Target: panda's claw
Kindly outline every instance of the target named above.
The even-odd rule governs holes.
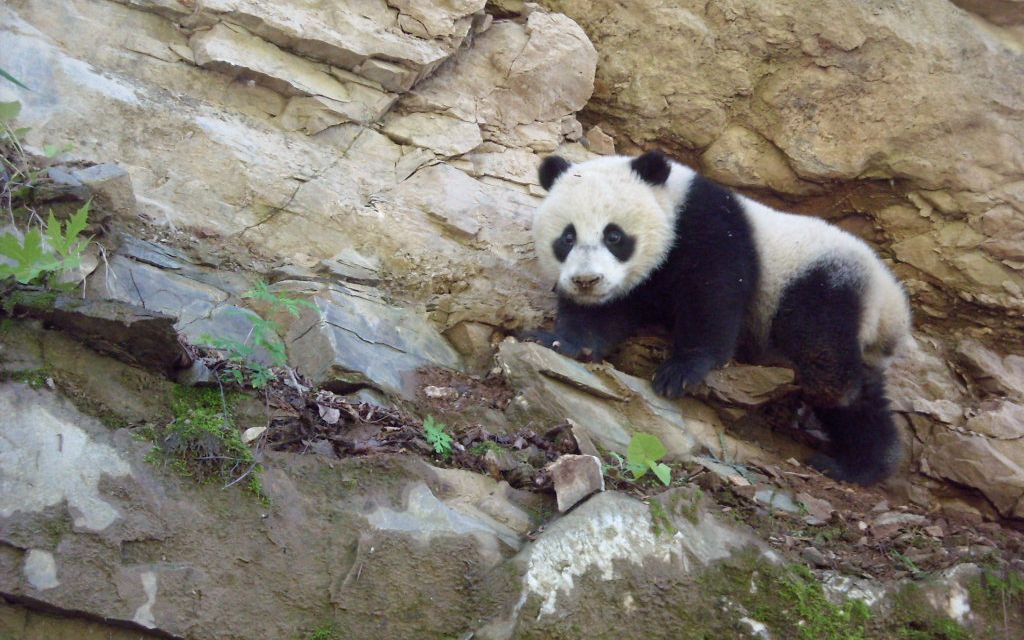
[[[660,395],[672,399],[681,398],[686,390],[700,384],[712,367],[710,359],[701,357],[685,359],[671,358],[663,363],[655,373],[653,381],[654,390]]]

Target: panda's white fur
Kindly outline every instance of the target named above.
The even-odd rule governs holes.
[[[548,196],[536,211],[533,227],[537,255],[542,269],[557,281],[559,292],[581,304],[603,304],[629,293],[662,264],[674,243],[676,216],[697,173],[674,161],[665,184],[650,186],[631,169],[631,157],[611,156],[572,165],[553,185]],[[751,226],[760,268],[759,283],[747,322],[749,332],[760,345],[766,344],[775,312],[785,288],[811,266],[826,260],[835,265],[835,279],[853,278],[860,283],[863,307],[858,336],[865,362],[884,367],[886,358],[910,333],[910,312],[905,292],[887,268],[864,242],[843,230],[820,219],[781,212],[738,194],[734,194]],[[608,223],[616,223],[638,241],[633,257],[624,263],[616,259],[601,242],[602,231]],[[564,262],[557,261],[551,244],[570,223],[577,231],[576,247]],[[604,278],[598,291],[577,291],[571,279],[581,273],[598,274]]]

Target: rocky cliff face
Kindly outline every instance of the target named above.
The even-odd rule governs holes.
[[[624,451],[635,429],[658,434],[675,460],[692,459],[762,509],[821,507],[819,498],[775,500],[786,474],[747,473],[746,461],[772,466],[806,450],[768,430],[773,406],[792,399],[788,370],[736,367],[717,373],[697,397],[671,404],[653,395],[645,379],[660,343],[634,341],[608,364],[586,367],[535,346],[500,340],[507,333],[550,320],[553,299],[535,266],[528,225],[542,191],[534,178],[539,158],[555,150],[573,159],[662,146],[712,177],[774,205],[828,218],[875,244],[913,296],[918,344],[894,365],[890,391],[906,438],[907,466],[886,488],[888,498],[911,506],[867,532],[884,547],[902,526],[907,542],[936,508],[967,521],[1024,521],[1024,19],[1012,1],[837,2],[734,2],[550,0],[541,4],[471,0],[99,0],[15,0],[0,6],[0,66],[32,87],[31,93],[0,81],[0,100],[20,100],[28,150],[71,142],[51,176],[97,203],[107,253],[86,260],[86,297],[139,306],[194,342],[211,333],[244,339],[253,327],[237,315],[255,278],[310,301],[298,317],[280,316],[292,364],[325,388],[421,413],[443,411],[454,426],[481,422],[494,430],[549,427],[570,418],[573,432],[593,450]],[[659,515],[617,495],[590,502],[534,545],[526,540],[551,505],[491,480],[393,460],[375,468],[276,454],[267,483],[274,509],[236,503],[149,470],[143,446],[86,418],[51,394],[6,384],[0,402],[22,430],[0,432],[0,479],[16,488],[0,496],[0,592],[26,603],[79,611],[183,637],[280,637],[334,616],[363,638],[472,629],[482,637],[575,635],[566,615],[585,615],[584,629],[601,630],[609,611],[634,612],[639,601],[654,630],[682,619],[653,613],[650,582],[630,593],[645,566],[671,578],[674,597],[700,605],[687,577],[693,566],[730,556],[753,539],[748,530],[726,532],[712,516],[699,527],[687,518],[691,495],[672,498],[671,536],[649,536],[625,525],[624,513],[654,531]],[[160,420],[169,383],[95,357],[38,329],[21,327],[2,341],[5,378],[46,367],[93,399],[85,410],[132,426]],[[512,390],[508,406],[466,406],[460,384],[422,386],[424,366],[501,377]],[[28,467],[51,438],[72,439],[90,475],[76,479],[74,464],[42,476]],[[401,576],[419,602],[436,598],[459,615],[402,619],[403,597],[387,592],[389,576]],[[60,310],[48,322],[107,352],[90,323]],[[260,579],[249,600],[229,588],[241,565]],[[232,521],[269,539],[274,558],[242,531],[220,532]],[[462,577],[438,557],[436,545],[473,568]],[[591,554],[604,525],[615,540],[609,555]],[[252,625],[267,609],[287,611],[273,626]],[[991,536],[960,543],[965,550],[995,544]],[[603,605],[597,613],[578,595],[581,588]],[[755,625],[715,631],[758,635]],[[216,553],[203,549],[209,537],[223,537]]]

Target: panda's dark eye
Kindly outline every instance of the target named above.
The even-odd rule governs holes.
[[[603,241],[609,252],[617,258],[620,262],[625,262],[631,258],[634,252],[636,242],[634,237],[627,234],[622,228],[615,224],[608,224],[603,231]]]
[[[576,234],[574,226],[570,224],[564,229],[562,233],[552,244],[552,249],[557,261],[564,262],[574,245],[576,238]]]

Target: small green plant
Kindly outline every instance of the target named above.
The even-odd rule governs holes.
[[[81,266],[81,254],[91,240],[78,237],[88,224],[90,202],[86,202],[64,225],[50,212],[45,229],[45,245],[43,241],[44,233],[39,227],[30,227],[20,239],[13,233],[8,232],[0,236],[0,254],[15,264],[0,263],[0,280],[12,279],[23,285],[39,284],[49,289],[62,288],[58,280],[62,275]]]
[[[426,441],[433,446],[435,453],[447,458],[451,457],[453,445],[453,440],[451,436],[445,432],[446,424],[435,422],[432,416],[428,416],[423,423]]]
[[[332,623],[318,627],[305,639],[307,640],[340,640],[342,636],[341,632],[335,624]]]
[[[636,480],[642,478],[648,470],[652,471],[663,484],[667,486],[671,483],[671,470],[666,464],[657,462],[667,454],[667,450],[660,440],[655,435],[639,432],[633,435],[627,451],[626,466]]]
[[[229,486],[245,479],[247,488],[256,496],[264,498],[259,476],[263,468],[257,462],[251,449],[244,444],[233,418],[234,397],[222,394],[219,389],[207,389],[176,387],[172,403],[174,418],[168,425],[153,434],[157,445],[147,455],[147,461],[153,463],[165,462],[179,474],[202,482],[218,480]]]
[[[287,365],[287,356],[284,344],[279,337],[280,328],[278,324],[254,312],[245,310],[234,312],[248,318],[251,323],[251,328],[244,341],[207,335],[201,337],[203,343],[223,353],[225,358],[235,366],[224,371],[224,376],[239,385],[244,385],[248,376],[248,384],[255,389],[262,389],[277,376],[271,367],[283,367]],[[272,293],[265,282],[260,281],[241,297],[269,302],[273,311],[284,311],[297,318],[301,306],[314,307],[309,301]],[[271,366],[256,361],[253,357],[261,348],[270,356]]]

